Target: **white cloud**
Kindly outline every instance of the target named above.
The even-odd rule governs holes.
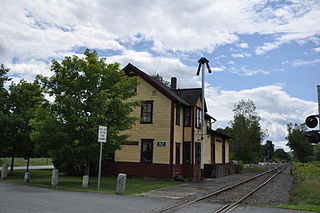
[[[306,66],[315,65],[319,63],[320,63],[320,59],[308,60],[302,60],[298,59],[300,60],[288,61],[282,62],[282,64],[289,64],[295,67],[302,66]]]
[[[287,132],[286,125],[291,122],[294,123],[303,123],[305,118],[309,115],[317,113],[317,103],[303,100],[289,96],[283,89],[284,88],[278,84],[250,89],[237,91],[226,91],[210,87],[206,89],[207,93],[206,98],[210,114],[218,120],[214,125],[215,129],[220,126],[223,127],[229,125],[229,121],[233,120],[233,114],[232,110],[235,104],[239,102],[241,99],[245,100],[250,99],[254,102],[257,108],[257,111],[261,118],[261,124],[263,129],[267,129],[269,134],[269,139],[279,145],[283,146]]]
[[[319,34],[319,24],[318,19],[320,12],[318,1],[295,1],[284,3],[277,2],[278,6],[275,8],[269,7],[266,1],[249,0],[211,1],[200,2],[196,1],[173,1],[158,1],[154,2],[142,1],[103,1],[99,0],[91,1],[80,0],[76,3],[61,1],[13,1],[5,0],[2,4],[2,10],[0,26],[1,32],[0,43],[0,54],[5,57],[6,61],[10,61],[14,57],[23,61],[32,58],[48,59],[61,56],[70,51],[76,46],[85,46],[91,48],[122,50],[126,49],[118,42],[123,41],[134,42],[137,35],[152,42],[152,49],[159,52],[176,51],[188,52],[193,51],[203,51],[212,52],[215,47],[238,41],[241,34],[267,34],[274,35],[274,40],[256,49],[257,54],[261,54],[272,49],[279,47],[282,43],[310,38]],[[243,42],[238,45],[242,48],[248,48],[248,44]]]
[[[320,52],[320,47],[319,47],[312,49],[312,50],[316,52]]]
[[[240,43],[238,46],[241,48],[249,48],[249,47],[248,43]]]
[[[231,56],[237,58],[242,58],[249,57],[252,55],[248,53],[237,53],[235,54],[231,54]]]

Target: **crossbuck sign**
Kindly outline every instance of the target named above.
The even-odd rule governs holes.
[[[102,143],[106,143],[107,137],[107,127],[105,126],[99,126],[98,137],[98,142]]]

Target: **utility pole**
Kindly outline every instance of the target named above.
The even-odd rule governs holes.
[[[201,159],[200,163],[201,175],[201,180],[203,180],[204,174],[204,146],[205,126],[205,85],[205,65],[207,68],[209,73],[211,73],[211,70],[208,63],[210,62],[205,58],[204,57],[198,60],[199,65],[198,68],[197,75],[199,75],[200,69],[202,66],[202,88],[201,97],[202,101],[201,118]]]

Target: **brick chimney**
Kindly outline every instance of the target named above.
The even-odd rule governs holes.
[[[171,89],[177,89],[177,78],[176,77],[172,77],[171,80]]]

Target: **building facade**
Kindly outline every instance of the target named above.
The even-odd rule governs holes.
[[[160,82],[154,79],[130,63],[123,69],[128,76],[137,78],[139,83],[136,89],[137,95],[133,99],[141,101],[141,107],[134,108],[133,115],[141,119],[130,129],[123,133],[130,135],[129,140],[121,145],[121,149],[116,151],[113,159],[105,163],[104,169],[105,173],[110,174],[126,173],[127,175],[160,178],[173,179],[177,177],[181,177],[194,180],[201,179],[200,165],[201,153],[201,114],[203,110],[201,108],[201,88],[181,89],[177,89],[177,78],[171,78],[171,87],[166,86]],[[228,175],[229,155],[229,141],[231,137],[217,132],[211,129],[211,124],[216,120],[207,113],[207,109],[205,107],[205,119],[204,152],[205,175],[209,177]]]

